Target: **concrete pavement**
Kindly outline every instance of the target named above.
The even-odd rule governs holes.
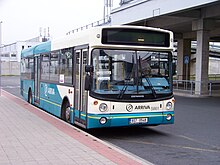
[[[97,138],[75,127],[60,120],[29,104],[23,100],[10,94],[5,91],[2,91],[0,98],[0,165],[41,165],[54,164],[58,165],[71,164],[91,164],[97,165],[105,164],[109,165],[114,164],[137,164],[152,164],[144,160],[129,153],[104,142]]]

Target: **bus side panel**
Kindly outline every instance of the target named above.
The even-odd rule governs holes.
[[[40,107],[45,110],[54,115],[60,117],[60,113],[62,101],[62,99],[59,92],[58,93],[57,85],[53,84],[50,84],[41,82],[40,85]]]
[[[60,117],[60,112],[62,101],[62,99],[57,89],[57,86],[53,84],[43,83],[41,81],[40,86],[40,107],[50,113],[58,117]]]
[[[32,94],[33,94],[34,88],[34,80],[21,80],[20,84],[21,82],[21,94],[26,101],[28,101],[28,92],[30,88],[32,90]]]
[[[45,110],[54,115],[58,117],[61,117],[61,109],[64,97],[65,99],[65,96],[68,100],[71,106],[71,124],[73,121],[73,106],[72,108],[73,102],[73,87],[70,87],[53,84],[45,83],[41,82],[40,85],[40,107]]]
[[[57,88],[59,95],[62,99],[60,106],[62,106],[62,102],[64,98],[67,98],[69,102],[70,106],[70,121],[73,125],[74,121],[74,106],[73,108],[74,102],[74,88],[70,86],[57,85]],[[55,100],[56,100],[56,98],[52,98]],[[61,107],[60,108],[61,110]]]

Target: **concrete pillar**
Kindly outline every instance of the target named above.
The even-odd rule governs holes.
[[[208,93],[208,77],[209,59],[209,32],[205,30],[198,30],[197,33],[197,42],[196,59],[196,79],[195,90],[195,94],[202,95],[207,95]]]
[[[197,36],[197,41],[196,60],[196,79],[195,90],[195,94],[200,95],[207,95],[208,93],[208,77],[209,59],[209,30],[211,23],[210,25],[210,21],[202,19],[196,21],[194,21],[192,25],[193,25],[191,29],[196,30]]]
[[[190,74],[190,64],[191,48],[191,40],[187,39],[180,39],[178,40],[177,51],[177,76],[178,80],[189,80]],[[188,64],[187,61],[183,59],[187,58],[186,57],[187,55],[189,59]]]

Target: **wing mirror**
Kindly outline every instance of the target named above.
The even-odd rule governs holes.
[[[86,75],[85,78],[85,90],[87,90],[87,91],[91,89],[92,84],[92,80],[91,76],[93,73],[93,66],[91,65],[86,65],[85,68]]]
[[[88,72],[86,73],[91,72],[89,73],[93,72],[93,66],[91,65],[86,65],[85,68],[85,72]]]

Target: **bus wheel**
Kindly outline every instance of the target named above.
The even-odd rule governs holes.
[[[62,116],[61,116],[63,120],[64,120],[69,123],[70,123],[70,114],[71,110],[70,109],[70,105],[68,101],[65,101],[62,106],[61,112],[62,110]]]
[[[32,94],[31,90],[29,90],[28,95],[28,103],[32,104]]]

